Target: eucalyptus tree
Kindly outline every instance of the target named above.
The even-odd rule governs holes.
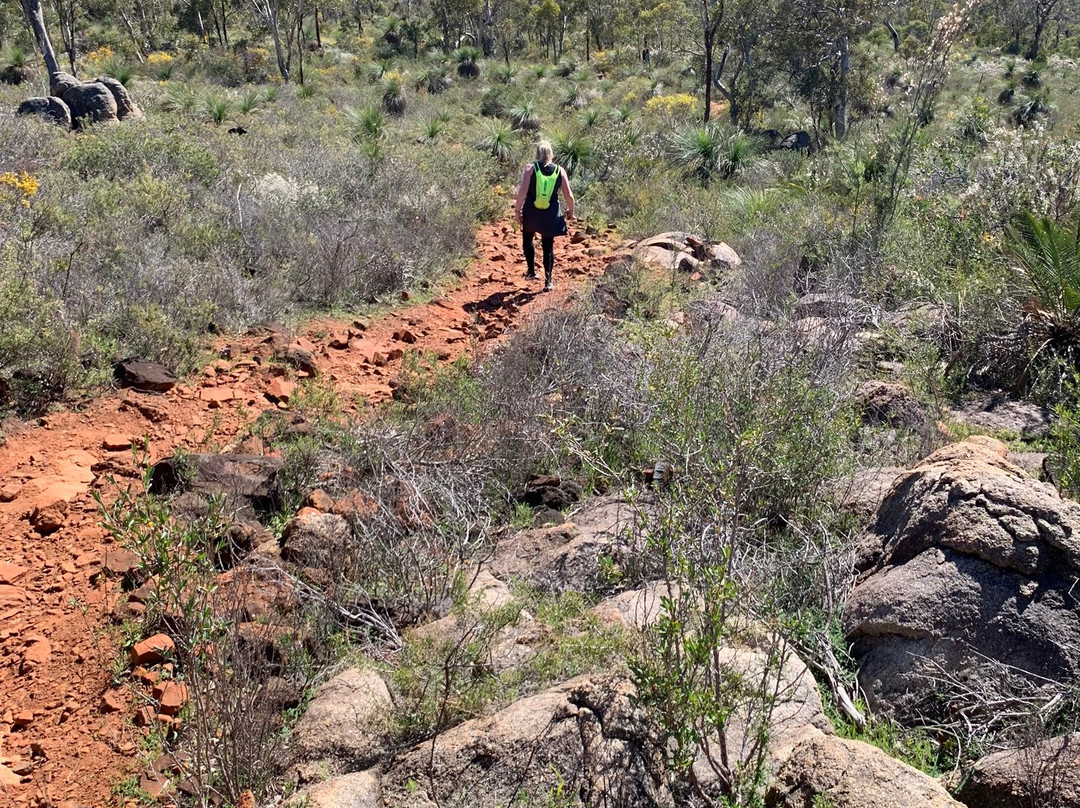
[[[39,0],[20,0],[24,15],[33,32],[38,49],[42,56],[49,74],[61,72],[49,35],[41,5]]]
[[[281,79],[287,83],[290,79],[293,54],[296,46],[300,24],[306,12],[305,0],[250,0],[255,19],[267,28],[273,42],[276,61]]]

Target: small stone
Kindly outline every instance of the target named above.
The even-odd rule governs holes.
[[[334,508],[334,501],[326,492],[321,489],[314,489],[308,496],[305,504],[309,507],[313,508],[322,513],[328,513]]]
[[[113,434],[105,437],[102,442],[102,448],[107,451],[126,451],[130,449],[132,445],[132,439],[129,435]]]
[[[6,503],[14,501],[18,496],[21,491],[22,487],[20,484],[13,482],[9,482],[0,489],[0,502]]]
[[[344,350],[348,348],[349,341],[349,337],[347,333],[333,333],[328,340],[328,345],[331,349],[340,350]]]
[[[33,773],[34,765],[32,761],[20,761],[13,761],[10,765],[11,770],[17,775],[21,777],[29,776]]]
[[[158,699],[160,704],[160,712],[168,716],[174,716],[178,714],[188,701],[188,693],[186,685],[180,682],[172,681],[165,681],[156,685],[153,690],[154,697]]]
[[[137,390],[164,393],[172,389],[176,384],[177,378],[168,369],[159,364],[141,360],[128,360],[118,363],[114,368],[114,375],[121,387],[131,387]]]
[[[0,607],[4,607],[22,604],[28,600],[25,590],[19,587],[4,584],[0,584]]]
[[[21,784],[22,778],[5,765],[0,764],[0,786],[7,788],[15,787]]]
[[[15,727],[26,727],[33,723],[35,716],[33,710],[24,710],[15,715],[12,722]]]
[[[356,319],[351,323],[351,328],[358,332],[362,332],[366,331],[370,327],[368,321],[361,319]]]
[[[106,691],[102,696],[101,702],[99,708],[101,713],[111,713],[124,711],[126,707],[126,701],[122,692],[118,690],[112,689]]]
[[[211,409],[217,409],[224,405],[236,399],[235,391],[231,388],[225,387],[218,387],[216,388],[205,388],[200,391],[199,396],[200,400],[206,402]]]
[[[102,566],[105,571],[118,576],[128,575],[138,569],[140,562],[139,556],[133,551],[121,548],[109,548],[102,556]]]
[[[348,519],[360,519],[374,515],[377,510],[377,501],[359,491],[353,491],[333,504],[330,512]]]
[[[68,506],[67,501],[59,500],[49,505],[35,508],[31,515],[30,523],[41,536],[51,535],[61,529],[65,525]]]
[[[134,717],[134,723],[138,726],[152,726],[156,717],[156,713],[152,708],[144,706],[138,709]]]
[[[296,387],[295,383],[282,378],[274,378],[267,386],[265,393],[266,398],[273,402],[281,402],[288,403],[294,395]]]
[[[140,790],[144,792],[154,799],[161,800],[167,798],[169,791],[169,784],[167,778],[152,770],[147,770],[140,778],[139,786]]]
[[[24,674],[35,667],[46,665],[49,661],[52,652],[51,643],[45,639],[40,639],[29,644],[24,653],[19,672]]]
[[[162,662],[175,651],[175,645],[171,637],[165,634],[157,634],[137,644],[132,648],[131,657],[133,664],[140,665],[154,664]]]
[[[286,362],[298,370],[298,376],[305,374],[309,377],[317,376],[318,372],[318,368],[315,362],[313,349],[309,350],[301,347],[293,346],[288,349],[283,357]]]
[[[142,666],[136,666],[132,672],[133,678],[142,683],[148,685],[155,685],[159,680],[159,674]]]
[[[417,336],[411,331],[407,329],[400,329],[402,330],[395,331],[392,336],[393,340],[406,343],[407,344],[415,344],[418,340]]]
[[[5,562],[0,562],[0,584],[12,584],[19,578],[26,573],[26,569],[11,563]]]

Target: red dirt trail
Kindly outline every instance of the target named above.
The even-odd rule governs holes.
[[[136,483],[139,472],[128,442],[147,440],[151,463],[177,450],[214,451],[230,445],[264,411],[276,409],[265,393],[284,365],[265,361],[269,351],[264,334],[219,339],[214,347],[225,357],[164,395],[121,390],[100,398],[80,412],[62,411],[16,429],[5,423],[7,441],[0,454],[0,806],[76,808],[114,804],[110,791],[119,779],[147,765],[137,756],[144,730],[133,724],[132,688],[112,677],[117,653],[112,612],[120,600],[117,580],[103,567],[123,565],[122,554],[101,526],[93,491],[110,500],[116,493],[108,479]],[[341,393],[341,400],[375,404],[387,400],[401,360],[395,349],[430,351],[444,361],[480,351],[531,312],[564,303],[582,281],[601,274],[615,252],[610,237],[580,235],[557,242],[555,292],[541,293],[539,281],[525,281],[519,234],[502,222],[480,228],[474,257],[461,281],[422,304],[406,303],[367,322],[362,330],[350,321],[314,321],[287,337],[313,353],[319,376]],[[50,515],[58,529],[44,536],[30,522],[35,508],[39,509],[38,527],[47,532]]]

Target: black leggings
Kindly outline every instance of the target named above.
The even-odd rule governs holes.
[[[550,280],[554,263],[554,236],[541,235],[541,241],[543,256],[543,265],[546,280]],[[528,272],[535,273],[535,263],[534,232],[523,231],[523,250]]]

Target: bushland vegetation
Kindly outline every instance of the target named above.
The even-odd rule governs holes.
[[[380,506],[335,551],[329,580],[292,581],[305,604],[283,635],[319,638],[269,675],[243,663],[233,601],[214,602],[222,524],[206,524],[177,539],[160,503],[130,502],[111,522],[169,585],[156,620],[187,609],[180,670],[197,694],[190,737],[165,740],[194,747],[203,796],[280,789],[266,773],[284,738],[278,700],[239,698],[287,682],[302,692],[329,658],[362,647],[399,658],[396,686],[412,706],[399,738],[421,740],[486,707],[573,673],[609,664],[624,640],[555,643],[545,660],[513,678],[474,673],[493,636],[516,619],[514,610],[476,617],[464,586],[501,532],[524,518],[509,497],[534,472],[578,476],[592,493],[623,487],[641,506],[640,553],[599,562],[614,587],[661,578],[675,585],[657,631],[637,640],[628,668],[671,741],[663,749],[686,804],[752,804],[761,786],[761,768],[714,758],[721,794],[694,787],[692,766],[697,747],[745,704],[768,704],[760,689],[735,687],[710,652],[726,640],[767,645],[777,666],[793,647],[819,672],[854,733],[865,728],[836,619],[851,573],[845,557],[857,524],[822,495],[829,481],[882,455],[907,463],[915,449],[856,423],[849,394],[887,360],[932,408],[981,390],[1029,397],[1059,412],[1050,439],[1066,492],[1080,489],[1076,351],[1080,282],[1075,84],[1077,46],[1071,2],[891,3],[868,12],[819,4],[641,2],[303,5],[291,3],[55,3],[43,14],[74,72],[121,78],[147,113],[147,121],[69,134],[38,120],[0,116],[0,365],[5,406],[31,412],[105,385],[113,360],[137,354],[184,370],[196,367],[205,333],[315,311],[369,307],[402,288],[430,286],[467,259],[476,222],[503,216],[516,174],[537,135],[547,135],[575,181],[580,213],[631,238],[677,229],[732,243],[745,260],[739,274],[711,287],[656,276],[631,263],[613,269],[589,303],[538,318],[487,360],[431,374],[419,356],[401,377],[396,404],[360,425],[330,418],[311,435],[283,446],[296,507],[317,479],[340,492],[358,490]],[[813,334],[787,320],[795,299],[810,291],[861,300],[869,320],[914,304],[932,313],[915,328],[886,327],[870,351],[852,329]],[[21,82],[0,87],[5,107],[48,87],[19,6],[0,2],[3,73]],[[570,639],[594,634],[578,603],[555,603],[531,592],[532,608]],[[922,736],[908,744],[876,729],[927,767],[950,766],[968,752]],[[451,644],[407,640],[406,628],[452,614],[465,629]],[[669,468],[669,487],[646,491],[640,469]],[[745,315],[733,325],[717,314],[719,298]]]

